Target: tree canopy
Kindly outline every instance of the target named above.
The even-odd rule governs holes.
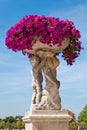
[[[87,123],[87,104],[86,104],[82,111],[80,113],[78,117],[78,122],[82,122]]]
[[[15,129],[20,129],[18,130],[24,129],[25,125],[23,121],[22,122],[22,116],[20,116],[21,118],[18,119],[19,116],[16,117],[10,116],[6,117],[5,119],[1,119],[0,122],[0,129],[6,129],[10,130]]]

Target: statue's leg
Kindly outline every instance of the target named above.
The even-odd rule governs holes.
[[[32,96],[32,103],[35,104],[36,104],[36,92],[34,92]]]
[[[42,87],[38,85],[37,87],[37,91],[36,100],[36,104],[39,104],[41,100],[42,94]]]

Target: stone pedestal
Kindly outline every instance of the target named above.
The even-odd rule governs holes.
[[[68,126],[69,122],[72,118],[68,113],[67,111],[59,110],[34,110],[36,111],[28,112],[26,113],[24,118],[23,119],[25,123],[25,130],[69,130]]]

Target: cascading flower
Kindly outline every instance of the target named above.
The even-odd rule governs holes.
[[[36,43],[37,39],[43,44],[47,44],[49,47],[53,47],[54,45],[58,45],[56,46],[60,47],[65,39],[69,39],[70,41],[70,43],[68,47],[60,52],[61,54],[62,52],[62,56],[67,63],[68,64],[72,65],[72,64],[79,55],[82,48],[81,45],[81,41],[80,43],[79,39],[81,36],[79,30],[76,29],[73,22],[68,20],[60,20],[59,18],[49,17],[34,15],[28,15],[26,16],[7,31],[6,36],[5,43],[8,48],[11,49],[16,52],[18,51],[22,51],[22,53],[24,49],[32,50],[33,49],[32,46]]]

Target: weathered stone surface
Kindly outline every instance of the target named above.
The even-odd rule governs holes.
[[[72,113],[69,111],[65,110],[61,110],[61,99],[59,94],[60,82],[57,80],[56,75],[56,71],[57,65],[58,67],[60,63],[56,56],[55,57],[56,47],[55,49],[45,48],[40,48],[39,50],[37,45],[35,50],[35,48],[34,47],[34,52],[31,57],[30,60],[30,62],[32,66],[32,88],[34,89],[34,93],[33,93],[31,105],[30,110],[31,111],[26,113],[24,118],[23,119],[25,123],[25,130],[69,130],[68,125],[72,118]],[[45,79],[45,86],[42,85],[43,79]]]
[[[32,66],[32,87],[34,90],[34,92],[32,98],[32,108],[30,109],[37,110],[60,110],[61,108],[61,99],[59,95],[59,91],[60,83],[57,79],[56,76],[56,71],[57,65],[58,67],[60,63],[59,61],[56,57],[55,54],[60,52],[62,50],[66,48],[69,44],[69,39],[65,39],[61,45],[62,46],[53,45],[53,43],[50,43],[51,46],[41,43],[38,39],[37,42],[33,45],[33,49],[31,50],[29,50],[25,49],[24,52],[32,54],[31,55],[30,62]],[[45,80],[46,86],[42,86],[43,78],[44,76]]]
[[[70,43],[70,39],[65,39],[62,43],[62,45],[61,46],[55,45],[54,46],[52,42],[49,44],[52,46],[50,46],[47,44],[41,43],[38,39],[34,45],[33,43],[32,50],[25,49],[24,52],[31,53],[35,55],[37,50],[48,50],[54,53],[58,53],[66,48]]]
[[[24,120],[26,124],[25,129],[28,130],[69,130],[68,125],[69,122],[72,118],[68,113],[67,111],[57,110],[38,110],[34,111],[30,111],[32,112],[26,114],[23,120]]]
[[[36,55],[33,55],[30,60],[30,62],[32,66],[32,75],[33,77],[32,86],[34,90],[34,93],[32,97],[32,107],[33,105],[32,109],[35,110],[60,110],[61,108],[61,100],[59,95],[59,91],[60,83],[57,79],[56,76],[56,68],[60,63],[59,61],[55,56],[53,52],[46,50],[48,51],[44,51],[40,50],[38,51],[37,51]],[[43,76],[44,75],[46,84],[45,89],[42,85],[43,80]],[[42,76],[42,72],[44,74]]]

